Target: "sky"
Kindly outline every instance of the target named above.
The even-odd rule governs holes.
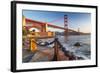
[[[64,15],[67,15],[68,17],[68,28],[75,30],[78,30],[79,27],[80,31],[80,32],[89,33],[91,32],[91,14],[90,13],[86,13],[72,12],[62,12],[48,11],[44,11],[30,10],[23,10],[23,11],[22,15],[26,17],[27,18],[38,21],[50,23],[54,25],[61,26],[59,27],[64,27]],[[51,29],[58,31],[59,30],[60,31],[64,31],[62,30],[51,28],[48,29],[53,30]],[[58,21],[55,21],[56,20]],[[54,21],[56,22],[53,22]]]

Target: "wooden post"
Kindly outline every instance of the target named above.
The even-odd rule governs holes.
[[[58,45],[58,41],[57,43],[58,39],[56,37],[54,45],[54,54],[53,61],[58,61],[58,47],[59,49]]]

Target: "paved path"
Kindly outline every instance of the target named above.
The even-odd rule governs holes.
[[[54,53],[54,49],[49,47],[45,47],[41,46],[43,47],[38,46],[38,48],[42,48],[38,50],[39,51],[33,52],[23,49],[23,61],[24,63],[31,62],[40,62],[51,61],[53,59]],[[60,50],[59,51],[59,56],[58,61],[65,61],[69,60],[69,57],[65,56],[63,52]]]

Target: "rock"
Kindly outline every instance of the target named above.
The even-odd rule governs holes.
[[[80,47],[82,45],[78,42],[77,42],[73,45],[76,47]]]

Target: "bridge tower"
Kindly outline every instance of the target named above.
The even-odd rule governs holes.
[[[64,28],[66,28],[64,32],[65,40],[66,42],[68,35],[68,16],[66,15],[64,15]]]

